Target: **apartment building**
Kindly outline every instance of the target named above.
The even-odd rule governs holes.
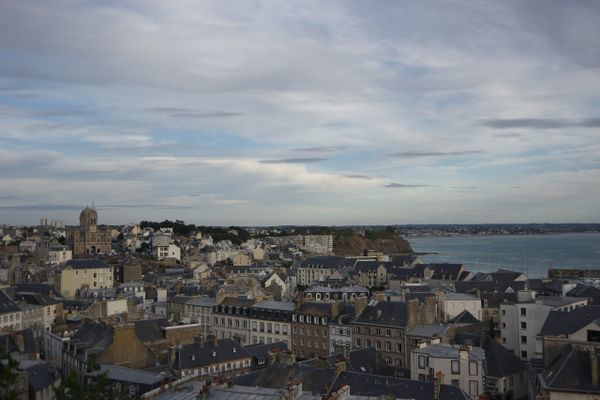
[[[216,304],[216,299],[209,297],[195,297],[186,301],[184,305],[184,316],[190,319],[190,323],[197,323],[201,324],[201,328],[202,334],[206,337],[214,333],[212,329],[213,319],[212,317],[214,308]]]
[[[471,400],[477,400],[484,392],[484,366],[485,354],[484,350],[478,347],[464,346],[458,346],[447,344],[433,344],[429,345],[423,345],[419,348],[412,351],[411,356],[411,379],[423,381],[433,381],[437,377],[443,377],[444,381],[454,386],[462,388],[469,396]]]
[[[354,349],[360,349],[373,348],[380,352],[385,364],[399,368],[408,368],[410,364],[410,349],[416,345],[415,341],[420,341],[433,334],[412,333],[411,337],[408,333],[418,327],[424,328],[438,326],[437,321],[437,305],[435,301],[427,299],[425,303],[420,303],[417,299],[406,302],[384,301],[372,300],[352,323],[352,337]]]
[[[330,354],[329,343],[330,338],[329,335],[330,330],[329,326],[329,322],[337,317],[342,311],[342,302],[323,303],[313,302],[305,302],[299,306],[297,310],[292,314],[292,333],[293,351],[297,356],[303,358],[326,357]]]
[[[255,302],[249,299],[226,298],[221,302],[213,307],[213,320],[212,329],[215,335],[219,339],[232,338],[237,340],[243,346],[251,344],[250,329],[250,314],[249,309]]]
[[[527,361],[534,357],[542,357],[536,350],[536,337],[541,330],[550,312],[554,311],[569,312],[588,304],[588,299],[572,297],[536,297],[535,291],[519,291],[517,303],[504,303],[500,305],[500,312],[499,316],[501,341],[504,346],[515,353],[520,358]]]
[[[113,267],[109,266],[104,261],[93,259],[75,259],[67,261],[65,268],[61,271],[59,280],[57,279],[57,289],[66,299],[73,299],[76,297],[78,290],[87,288],[92,289],[112,288],[114,284]]]
[[[263,301],[252,305],[249,309],[251,344],[269,344],[279,342],[284,342],[291,351],[293,349],[291,331],[292,314],[295,308],[295,304],[291,302],[269,301]]]

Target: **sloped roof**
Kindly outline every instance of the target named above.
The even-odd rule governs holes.
[[[380,375],[360,373],[349,371],[345,371],[339,375],[331,389],[333,392],[343,385],[349,385],[351,395],[379,396],[384,395],[390,395],[396,398],[402,398],[418,400],[430,400],[434,398],[434,383]],[[457,387],[446,385],[442,385],[440,393],[440,400],[467,400],[469,398],[464,391]]]
[[[476,324],[481,322],[475,317],[467,310],[464,310],[456,316],[451,322],[455,324]]]
[[[551,311],[548,316],[541,330],[540,335],[545,336],[558,336],[571,334],[576,332],[595,320],[600,319],[600,306],[596,305],[587,305],[589,306],[578,307],[573,310],[568,312],[556,311]]]
[[[245,349],[241,347],[239,343],[232,339],[220,339],[215,343],[208,341],[202,344],[198,343],[187,344],[178,346],[174,364],[174,369],[186,369],[197,368],[225,362],[243,359],[250,358],[250,354]]]
[[[133,321],[135,331],[136,335],[140,341],[145,342],[156,341],[164,339],[164,336],[161,328],[168,325],[167,319],[163,318],[155,319],[139,320]]]
[[[355,320],[355,323],[379,325],[394,327],[406,327],[408,319],[407,304],[403,302],[383,301],[371,301],[367,306]]]
[[[49,364],[40,362],[26,369],[29,379],[29,385],[37,392],[51,385],[55,382],[57,376],[55,368]]]
[[[15,302],[10,299],[3,290],[0,290],[0,314],[16,312],[18,312],[20,309]]]
[[[306,267],[329,268],[339,268],[347,264],[345,257],[339,256],[314,256],[306,259],[301,265],[301,267]]]
[[[464,264],[442,263],[436,264],[428,264],[427,267],[433,272],[432,279],[439,280],[458,280],[462,271],[464,268]]]
[[[590,357],[589,351],[574,347],[572,344],[568,344],[559,356],[545,372],[541,376],[540,382],[542,387],[575,392],[595,393],[600,394],[600,386],[592,384]]]
[[[526,370],[527,368],[525,363],[511,351],[506,348],[495,340],[489,336],[480,335],[465,333],[458,333],[454,339],[456,344],[469,344],[483,348],[485,355],[486,375],[499,378],[509,376]]]
[[[75,269],[82,269],[103,268],[109,268],[108,264],[102,260],[96,259],[74,259],[67,261],[66,266]]]
[[[99,370],[87,374],[95,377],[106,373],[109,380],[149,385],[155,385],[166,379],[167,375],[163,372],[159,373],[130,368],[114,365],[101,365]]]

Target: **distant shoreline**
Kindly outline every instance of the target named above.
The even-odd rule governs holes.
[[[581,231],[579,232],[539,232],[517,233],[508,233],[504,234],[494,233],[485,234],[487,233],[469,234],[441,234],[431,235],[427,234],[421,235],[407,235],[401,234],[405,239],[409,240],[412,238],[459,238],[482,237],[498,237],[521,236],[541,236],[560,235],[583,234],[600,234],[600,231]]]

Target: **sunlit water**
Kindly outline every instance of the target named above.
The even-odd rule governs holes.
[[[504,268],[525,272],[531,277],[543,277],[547,275],[547,269],[555,268],[600,269],[600,233],[571,233],[567,234],[539,235],[497,236],[426,237],[411,237],[407,238],[416,252],[437,252],[433,254],[419,256],[425,262],[443,262],[464,263],[469,270],[486,272]]]

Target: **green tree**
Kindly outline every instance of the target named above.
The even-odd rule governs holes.
[[[17,399],[17,394],[15,390],[14,391],[17,378],[16,370],[18,365],[16,360],[11,357],[10,353],[6,352],[3,348],[0,348],[0,398],[10,400]]]
[[[54,389],[56,400],[132,400],[131,395],[120,393],[110,382],[106,373],[97,375],[83,379],[77,372],[71,371],[68,376],[63,379],[60,386]],[[100,369],[98,365],[91,365],[87,370],[90,372]]]

